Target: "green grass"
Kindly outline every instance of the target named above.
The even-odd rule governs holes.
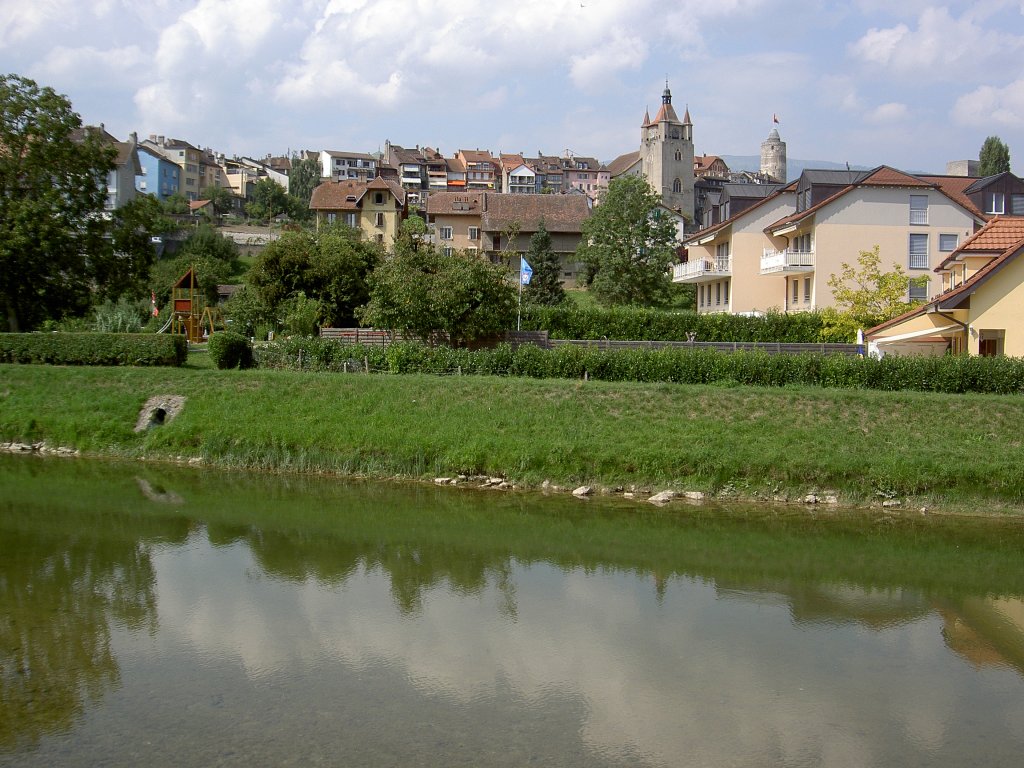
[[[834,490],[848,503],[912,497],[915,505],[1018,510],[1024,506],[1024,399],[1014,397],[784,388],[779,389],[458,377],[317,374],[282,371],[220,371],[203,368],[196,353],[184,369],[68,368],[0,365],[0,440],[45,440],[99,454],[134,457],[198,457],[220,465],[277,470],[428,478],[459,473],[501,475],[524,484],[639,486],[711,492],[725,496],[757,498]],[[159,393],[187,395],[185,411],[172,423],[136,436],[132,429],[144,400]]]

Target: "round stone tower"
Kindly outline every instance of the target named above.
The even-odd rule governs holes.
[[[777,128],[773,127],[766,140],[762,142],[761,147],[760,171],[777,181],[783,183],[787,183],[787,156],[786,143],[781,139]]]

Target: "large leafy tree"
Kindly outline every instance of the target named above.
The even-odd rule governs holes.
[[[551,236],[542,221],[536,232],[531,236],[529,249],[525,258],[534,271],[530,283],[523,289],[523,299],[529,303],[545,305],[557,305],[565,301],[565,291],[560,278],[560,265],[558,255],[553,252]]]
[[[356,309],[369,301],[368,275],[384,255],[378,245],[361,239],[358,232],[341,224],[315,232],[287,232],[266,247],[250,270],[247,281],[265,307],[272,313],[277,312],[288,302],[300,296],[319,303],[322,323],[336,327],[354,325]]]
[[[890,271],[882,271],[880,250],[877,244],[871,251],[860,251],[856,266],[843,262],[839,273],[831,275],[828,280],[837,310],[852,319],[858,327],[868,328],[897,316],[919,303],[907,300],[910,285],[925,286],[929,280],[927,276],[910,278],[897,263]]]
[[[259,219],[271,219],[282,214],[291,214],[295,207],[295,203],[281,185],[269,178],[265,177],[254,182],[252,193],[252,201],[246,205],[246,211],[251,217]]]
[[[583,225],[582,240],[577,252],[580,261],[586,264],[590,288],[601,303],[608,305],[658,305],[666,303],[671,283],[667,268],[676,255],[677,235],[676,223],[661,206],[661,200],[641,176],[625,176],[612,181],[600,203]]]
[[[191,234],[174,256],[157,262],[150,277],[150,288],[162,305],[169,299],[172,285],[191,268],[195,270],[197,280],[207,302],[214,303],[218,300],[218,285],[229,282],[238,267],[238,246],[209,224],[201,224]]]
[[[34,81],[15,75],[0,76],[0,309],[11,332],[32,328],[45,319],[83,313],[88,309],[98,273],[113,271],[109,261],[115,256],[107,236],[109,223],[103,215],[106,192],[104,180],[115,165],[115,149],[90,131],[77,141],[75,135],[83,124],[67,98],[48,87],[39,87]]]
[[[984,177],[1010,171],[1010,154],[1008,146],[997,136],[989,136],[984,141],[979,154],[979,174]]]
[[[366,325],[412,335],[428,341],[437,332],[444,333],[455,346],[503,332],[513,325],[516,309],[516,289],[505,266],[488,262],[472,255],[457,252],[446,256],[431,244],[416,239],[405,229],[396,242],[394,255],[379,264],[369,277],[370,300],[358,315]]]
[[[304,210],[308,212],[308,206],[311,198],[312,192],[321,182],[321,166],[317,158],[300,158],[296,155],[292,160],[291,169],[289,173],[289,195],[297,201],[296,210]]]

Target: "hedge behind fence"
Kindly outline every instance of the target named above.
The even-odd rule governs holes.
[[[695,340],[703,342],[731,342],[814,343],[822,341],[850,341],[823,337],[823,316],[818,313],[792,313],[771,312],[755,317],[739,316],[725,313],[701,314],[691,311],[672,312],[634,307],[584,308],[568,305],[556,307],[523,307],[522,330],[547,330],[552,338],[592,340],[600,339],[642,341],[687,341],[689,332],[695,334]]]
[[[518,376],[538,378],[588,378],[612,381],[660,382],[731,385],[784,386],[788,385],[889,390],[911,390],[956,393],[972,392],[998,394],[1024,393],[1024,359],[1001,357],[970,357],[964,356],[863,358],[821,354],[773,355],[756,351],[725,352],[671,348],[606,351],[594,347],[564,346],[549,350],[526,344],[514,349],[508,345],[473,351],[440,346],[431,347],[415,342],[394,343],[385,349],[342,344],[334,340],[314,338],[283,341],[258,350],[258,366],[323,371],[373,371],[403,374],[411,373]]]
[[[182,366],[187,358],[187,343],[184,336],[161,334],[75,333],[25,333],[21,334],[0,334],[0,363],[77,365],[144,366]]]

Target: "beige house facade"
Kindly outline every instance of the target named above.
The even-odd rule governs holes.
[[[986,221],[986,217],[967,197],[944,184],[945,177],[918,177],[884,166],[868,171],[805,171],[801,178],[758,203],[687,240],[687,263],[674,267],[673,280],[697,284],[698,312],[754,313],[775,310],[790,312],[812,311],[835,306],[828,279],[841,272],[843,263],[855,265],[861,252],[878,247],[885,272],[899,266],[912,277],[928,274]],[[911,288],[909,300],[925,300],[940,289],[934,277],[926,288]]]
[[[1024,356],[1024,216],[998,216],[965,241],[936,268],[943,291],[923,306],[869,330],[866,335],[869,352],[879,356],[889,354],[912,355],[956,354]]]
[[[406,191],[396,182],[378,177],[370,182],[347,180],[325,182],[314,188],[309,207],[316,213],[317,228],[327,225],[342,224],[360,230],[364,239],[381,244],[385,248],[393,247],[401,222],[407,215]]]

